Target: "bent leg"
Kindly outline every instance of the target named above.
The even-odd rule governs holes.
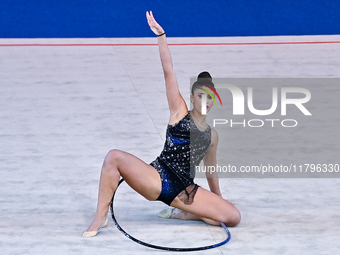
[[[200,217],[194,214],[187,212],[183,210],[181,210],[178,212],[174,211],[169,218],[172,219],[190,220],[203,221],[209,225],[220,226],[220,222],[209,219],[208,218]]]
[[[186,219],[200,219],[211,225],[220,225],[219,222],[224,222],[227,226],[232,227],[238,225],[241,219],[240,211],[232,204],[221,197],[209,191],[199,187],[197,191],[192,204],[188,205],[184,204],[177,196],[171,204],[171,206],[175,207],[182,210],[186,212],[183,216],[188,218]]]
[[[102,167],[99,188],[97,210],[95,219],[87,230],[88,231],[96,231],[101,227],[106,220],[110,204],[113,194],[117,188],[120,177],[123,177],[126,183],[136,191],[147,199],[150,200],[156,200],[161,192],[162,185],[160,177],[156,169],[129,153],[117,150],[111,150],[106,156]]]

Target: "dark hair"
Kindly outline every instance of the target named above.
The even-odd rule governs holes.
[[[208,85],[213,88],[215,89],[215,87],[212,81],[212,78],[209,72],[205,71],[203,72],[202,72],[198,75],[197,80],[192,86],[191,91],[192,95],[194,95],[194,90],[198,88],[198,87],[202,87],[206,85]]]

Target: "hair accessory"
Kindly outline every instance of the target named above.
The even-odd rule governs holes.
[[[161,34],[156,36],[159,37],[165,35],[165,32],[164,32]]]

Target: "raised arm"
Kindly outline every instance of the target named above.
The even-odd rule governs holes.
[[[170,52],[168,47],[165,33],[163,29],[156,21],[153,16],[152,11],[146,13],[147,20],[151,30],[158,36],[158,43],[160,55],[161,62],[162,64],[165,81],[167,98],[170,112],[170,117],[169,124],[173,124],[177,122],[187,113],[188,109],[184,100],[180,93],[176,77],[173,68],[172,60]]]

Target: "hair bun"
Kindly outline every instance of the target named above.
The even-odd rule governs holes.
[[[198,75],[197,80],[192,86],[191,91],[192,95],[194,95],[194,90],[197,88],[204,86],[209,86],[215,89],[215,86],[213,82],[212,83],[212,78],[209,72],[205,71],[203,72],[202,72]]]
[[[211,82],[212,80],[212,78],[209,72],[205,71],[203,72],[202,72],[198,75],[197,79],[198,81],[201,80],[207,80]]]
[[[197,80],[198,83],[208,85],[212,87],[213,88],[215,88],[215,86],[212,81],[212,78],[209,72],[205,71],[203,72],[202,72],[198,75]]]

